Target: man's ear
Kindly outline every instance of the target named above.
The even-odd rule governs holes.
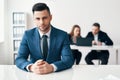
[[[52,19],[52,15],[50,13],[50,22]]]

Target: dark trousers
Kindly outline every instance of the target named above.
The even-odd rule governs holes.
[[[80,62],[82,55],[82,53],[75,49],[76,50],[72,50],[73,57],[74,59],[74,63],[75,61],[77,66]]]
[[[88,54],[85,58],[85,60],[87,64],[91,64],[91,65],[95,63],[91,62],[93,61],[91,60],[98,59],[102,62],[100,63],[104,65],[108,63],[109,55],[109,51],[107,50],[99,50],[101,51],[92,50],[92,51],[88,53]]]

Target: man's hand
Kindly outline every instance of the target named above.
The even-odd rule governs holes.
[[[92,45],[96,45],[101,46],[102,44],[102,42],[93,40],[92,43]]]
[[[99,46],[103,45],[102,44],[102,42],[98,41],[97,44]]]
[[[92,45],[97,45],[96,41],[93,40],[92,43]]]
[[[37,61],[29,67],[30,71],[34,72],[32,73],[41,74],[45,74],[53,72],[53,66],[49,64],[45,61],[41,60],[39,60]]]

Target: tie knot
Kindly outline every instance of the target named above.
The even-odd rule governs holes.
[[[47,35],[43,35],[42,38],[47,38],[48,36]]]

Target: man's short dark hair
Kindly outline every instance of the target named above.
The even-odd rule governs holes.
[[[92,26],[98,27],[100,30],[100,24],[98,23],[94,23]]]
[[[48,4],[42,3],[37,3],[33,6],[32,11],[34,15],[34,11],[40,11],[47,10],[49,13],[50,15],[50,10],[48,6],[46,5]]]

